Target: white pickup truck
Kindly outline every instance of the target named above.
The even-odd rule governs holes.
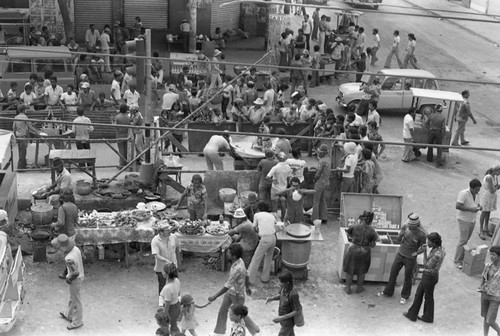
[[[406,112],[412,105],[413,96],[410,89],[414,88],[434,90],[440,90],[435,75],[425,70],[407,69],[382,69],[375,75],[370,76],[368,83],[371,84],[376,76],[380,79],[381,87],[381,94],[379,98],[377,110],[396,111]],[[354,83],[347,83],[339,85],[338,95],[336,99],[338,104],[346,108],[350,112],[354,112],[365,93],[360,89],[361,83],[356,82]],[[424,101],[420,106],[421,110],[427,107]],[[435,101],[428,104],[434,105]]]

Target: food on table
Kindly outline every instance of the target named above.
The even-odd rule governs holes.
[[[135,218],[136,220],[141,221],[145,221],[149,219],[152,215],[150,211],[136,209],[131,211],[131,216]]]
[[[204,227],[205,221],[197,220],[198,221],[182,220],[180,221],[179,222],[180,226],[178,230],[181,234],[188,235],[201,235],[205,233],[205,229]]]
[[[137,219],[133,216],[132,217],[131,212],[127,211],[123,212],[118,212],[115,216],[113,223],[112,222],[111,227],[115,227],[132,228],[136,227],[137,223]]]
[[[84,211],[80,210],[78,213],[79,219],[78,223],[78,227],[89,228],[94,228],[98,227],[99,221],[100,221],[99,214],[96,210],[91,211],[93,212]]]
[[[206,227],[206,231],[208,234],[215,235],[225,235],[229,231],[228,227],[224,224],[220,224],[219,222],[211,222],[211,224],[210,225]]]

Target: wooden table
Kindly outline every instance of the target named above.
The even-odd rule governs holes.
[[[96,159],[96,149],[84,150],[62,150],[51,150],[49,154],[49,164],[51,168],[51,175],[52,183],[56,182],[55,181],[55,168],[52,167],[53,159],[56,158],[60,158],[66,164],[74,165],[78,169],[83,172],[92,177],[94,186],[97,187],[97,180],[95,167]],[[91,172],[90,174],[86,169],[87,166],[90,166]],[[87,164],[84,166],[80,166],[80,164]],[[71,171],[70,166],[67,170]]]

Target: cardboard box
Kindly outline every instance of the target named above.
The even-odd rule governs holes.
[[[477,250],[476,247],[465,246],[464,248],[465,252],[462,271],[470,276],[475,276],[473,275],[481,274],[484,268],[485,264],[486,256],[488,249],[486,248],[481,249]],[[476,255],[476,250],[480,252]]]

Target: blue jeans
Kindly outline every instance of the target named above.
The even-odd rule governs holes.
[[[391,297],[394,293],[395,286],[398,275],[403,265],[405,268],[404,284],[401,293],[401,298],[407,299],[411,296],[412,281],[414,269],[416,265],[416,258],[409,258],[405,257],[398,253],[392,265],[388,284],[386,286],[383,292],[385,296]]]
[[[234,295],[226,292],[224,296],[219,310],[215,330],[214,328],[214,333],[225,334],[227,321],[228,313],[229,308],[234,304],[244,304],[245,300],[245,295]],[[245,324],[251,335],[253,335],[260,331],[259,327],[253,321],[249,316],[244,317]]]

